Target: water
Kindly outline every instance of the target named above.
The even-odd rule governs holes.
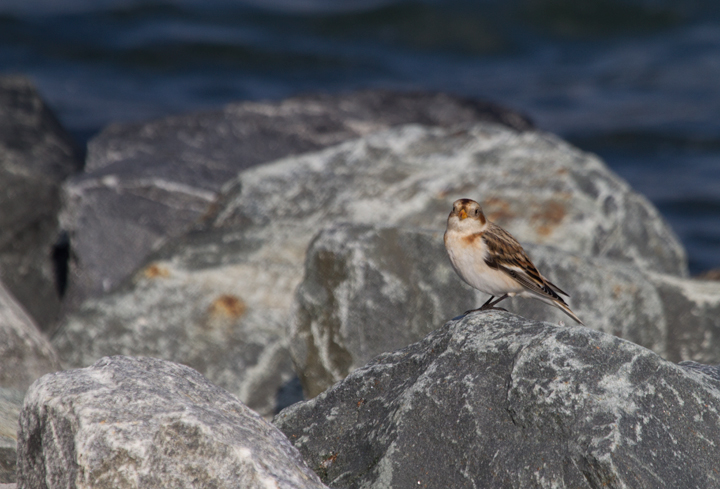
[[[369,87],[440,90],[492,100],[529,114],[540,128],[559,134],[581,147],[600,154],[611,167],[656,204],[686,245],[693,274],[720,266],[720,4],[707,0],[682,3],[656,0],[482,0],[478,1],[306,0],[177,0],[171,1],[81,0],[0,0],[0,72],[30,74],[69,131],[82,143],[111,121],[144,120],[249,99],[277,99],[304,92],[326,91],[335,92]]]

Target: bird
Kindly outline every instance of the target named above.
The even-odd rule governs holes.
[[[479,308],[467,311],[466,315],[472,312],[495,309],[506,310],[495,306],[504,299],[516,296],[537,299],[560,309],[579,324],[584,325],[582,321],[575,315],[561,296],[570,296],[551,282],[540,273],[527,255],[518,241],[506,231],[486,218],[480,205],[474,200],[464,198],[455,201],[447,221],[447,228],[444,234],[444,243],[453,268],[462,279],[472,287],[490,295],[489,299]]]

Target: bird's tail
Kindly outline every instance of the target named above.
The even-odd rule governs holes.
[[[584,324],[572,311],[567,304],[559,294],[561,294],[569,297],[569,295],[558,287],[545,278],[543,276],[544,286],[542,289],[542,294],[536,292],[535,290],[533,295],[543,301],[560,309],[578,323],[584,326]]]
[[[550,300],[552,304],[560,309],[566,314],[573,319],[579,324],[584,326],[584,324],[572,311],[566,303],[560,299]]]

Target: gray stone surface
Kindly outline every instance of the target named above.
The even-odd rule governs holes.
[[[60,368],[56,352],[48,340],[38,329],[34,322],[0,281],[0,387],[25,391],[33,381],[47,373],[55,371]]]
[[[40,332],[32,319],[4,286],[0,281],[0,483],[15,483],[16,439],[19,412],[24,394],[30,384],[43,375],[61,369],[55,350],[45,336]]]
[[[286,434],[325,483],[334,488],[443,487],[544,488],[638,488],[717,487],[720,483],[717,467],[720,460],[720,383],[707,375],[682,368],[633,343],[588,328],[559,326],[529,321],[505,312],[474,313],[461,320],[448,322],[421,341],[403,349],[383,354],[316,398],[288,407],[273,422]]]
[[[41,378],[29,390],[21,412],[18,436],[18,487],[22,489],[81,487],[106,488],[189,488],[200,487],[227,488],[323,488],[317,477],[307,468],[298,453],[279,431],[224,390],[212,384],[196,371],[184,366],[149,358],[112,357],[102,359],[90,368],[59,372]]]
[[[285,324],[292,295],[276,296],[266,282],[276,283],[285,288],[283,272],[272,270],[266,275],[251,264],[245,263],[248,243],[233,240],[219,233],[197,233],[177,240],[153,256],[126,284],[101,298],[87,300],[77,312],[67,317],[60,330],[53,339],[66,368],[88,366],[102,356],[123,354],[159,357],[187,365],[201,372],[212,381],[236,395],[251,408],[265,416],[271,416],[277,412],[278,392],[293,376],[291,359],[288,354]]]
[[[693,370],[701,372],[704,374],[709,376],[715,380],[720,381],[720,365],[712,365],[702,364],[697,362],[691,361],[683,361],[677,364],[684,368]]]
[[[307,396],[313,397],[381,353],[397,349],[421,339],[443,321],[480,306],[488,296],[467,286],[452,269],[443,245],[441,232],[388,226],[340,225],[322,230],[309,246],[303,281],[297,289],[290,346],[295,366]],[[570,294],[569,304],[588,327],[623,338],[650,349],[671,361],[694,360],[705,363],[720,362],[720,283],[644,272],[640,267],[599,257],[583,257],[548,246],[528,244],[524,248],[541,272]],[[512,297],[500,306],[527,318],[567,324],[572,323],[561,311],[538,301]]]
[[[223,184],[244,169],[285,156],[313,151],[395,125],[412,122],[442,126],[484,120],[499,122],[521,130],[531,128],[531,123],[521,115],[493,104],[435,93],[401,93],[382,91],[364,91],[340,95],[309,95],[276,102],[248,102],[230,105],[222,110],[172,117],[148,123],[112,125],[89,143],[86,173],[67,182],[64,187],[65,202],[62,218],[63,227],[69,231],[77,260],[73,263],[68,302],[73,307],[85,298],[109,290],[136,268],[159,240],[178,235],[205,213]]]
[[[704,272],[696,277],[696,278],[704,280],[716,281],[720,281],[720,269],[713,269]]]
[[[57,216],[60,206],[60,183],[69,175],[80,170],[82,164],[68,135],[45,104],[29,79],[18,76],[0,76],[0,278],[34,318],[43,331],[48,331],[56,321],[60,308],[60,303],[52,257],[53,246],[58,236]]]
[[[657,289],[669,324],[667,344],[667,358],[674,361],[689,360],[705,364],[720,363],[720,281],[695,280],[658,274],[649,274],[649,278]]]
[[[440,232],[404,228],[343,225],[327,229],[317,236],[309,247],[304,279],[297,290],[292,332],[291,353],[306,395],[312,398],[377,355],[418,341],[444,321],[480,306],[488,296],[467,286],[456,274],[449,263]],[[528,244],[526,251],[543,273],[571,295],[570,305],[589,327],[627,339],[664,355],[667,348],[667,319],[657,289],[636,266],[596,257],[582,258],[552,247]],[[531,319],[572,323],[561,311],[540,302],[519,298],[504,300],[502,307]]]
[[[539,241],[579,254],[609,256],[651,268],[685,273],[684,250],[654,208],[605,167],[601,161],[549,135],[532,132],[521,133],[493,124],[481,124],[449,129],[406,126],[377,133],[318,152],[248,169],[226,185],[214,211],[197,230],[171,241],[147,258],[141,268],[124,284],[106,297],[85,302],[78,312],[68,317],[53,341],[67,367],[87,366],[102,356],[117,354],[154,356],[192,366],[264,415],[274,413],[278,390],[293,376],[288,350],[289,327],[294,290],[301,281],[306,250],[313,236],[321,229],[342,221],[425,227],[442,231],[454,198],[468,196],[484,201],[487,213],[525,242]]]
[[[0,489],[7,483],[14,483],[16,479],[17,437],[19,413],[22,405],[24,391],[13,389],[8,389],[0,387]]]
[[[581,255],[601,256],[637,264],[645,269],[684,276],[687,272],[685,252],[674,233],[651,204],[605,166],[597,157],[581,151],[549,134],[536,132],[517,132],[494,124],[480,124],[446,129],[410,125],[377,133],[320,152],[289,158],[243,172],[235,182],[229,182],[214,211],[207,219],[211,228],[246,227],[250,225],[294,227],[314,230],[333,222],[382,223],[444,230],[448,213],[455,198],[466,197],[478,199],[488,217],[510,231],[521,241],[550,245]]]
[[[442,243],[442,232],[388,227],[340,225],[321,231],[309,246],[305,266],[305,277],[296,292],[290,347],[295,367],[307,397],[314,397],[379,354],[397,349],[418,341],[443,322],[473,307],[475,295],[469,287],[463,286],[450,265]]]

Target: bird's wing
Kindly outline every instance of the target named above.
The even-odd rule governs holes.
[[[557,300],[564,304],[563,300],[557,293],[568,295],[542,276],[526,254],[520,244],[507,232],[495,224],[491,225],[484,233],[482,237],[486,243],[488,252],[484,260],[488,266],[506,273],[529,291]]]
[[[565,292],[547,279],[548,278],[542,277],[546,285],[547,285],[557,293],[565,296],[569,297],[569,294]]]

